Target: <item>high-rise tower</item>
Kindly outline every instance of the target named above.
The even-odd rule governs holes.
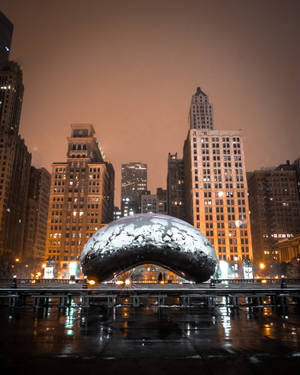
[[[276,243],[283,240],[290,239],[300,234],[300,205],[297,187],[297,180],[296,171],[288,165],[271,169],[257,170],[248,174],[249,197],[249,201],[251,213],[251,225],[253,241],[253,254],[256,262],[272,263],[280,260],[276,251]]]
[[[51,179],[50,173],[44,168],[37,169],[37,168],[31,166],[30,173],[26,217],[26,221],[24,241],[23,261],[28,264],[31,272],[36,272],[44,259],[46,240],[47,225],[49,204],[49,198]]]
[[[19,128],[23,97],[24,88],[22,78],[22,71],[18,64],[10,61],[0,63],[0,131],[3,131],[9,134],[18,134]]]
[[[186,218],[184,200],[185,202],[184,191],[184,160],[178,158],[177,153],[173,154],[169,153],[168,156],[168,163],[167,186],[167,197],[168,215],[176,217],[180,219],[185,220]]]
[[[24,231],[25,229],[27,197],[30,171],[31,155],[28,151],[24,141],[19,134],[19,127],[23,95],[22,71],[16,62],[3,61],[0,65],[0,169],[1,173],[0,178],[0,256],[2,255],[5,260],[12,262],[14,258],[21,258],[23,254]]]
[[[131,162],[127,164],[122,164],[121,181],[121,204],[122,216],[126,216],[134,214],[141,213],[141,196],[147,192],[147,164],[139,162]]]
[[[197,129],[204,130],[206,129],[211,130],[214,128],[213,121],[213,113],[212,106],[209,102],[207,94],[202,91],[200,87],[197,87],[196,93],[192,97],[189,115],[189,119],[190,129]]]
[[[13,31],[13,25],[5,15],[0,11],[0,62],[3,61],[7,61],[9,57],[11,47],[11,43]]]
[[[190,113],[197,112],[197,108],[202,109],[208,114],[202,118],[206,121],[201,124],[201,116],[195,119],[195,126],[190,129],[184,146],[185,199],[186,206],[187,220],[207,236],[214,248],[219,259],[229,261],[241,277],[241,264],[246,259],[252,259],[252,250],[248,195],[242,133],[238,131],[212,130],[211,106],[208,102],[207,96],[198,88],[196,94],[193,95]]]
[[[56,277],[66,278],[78,270],[79,262],[78,258],[86,241],[105,224],[113,220],[114,170],[112,164],[106,161],[103,152],[96,139],[94,129],[91,124],[71,124],[71,135],[68,139],[67,161],[53,163],[50,193],[50,203],[48,221],[46,252],[46,260],[52,263],[56,272]]]

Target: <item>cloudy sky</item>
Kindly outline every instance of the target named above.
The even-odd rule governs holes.
[[[119,203],[120,185],[120,164],[132,161],[142,161],[148,164],[148,187],[153,191],[159,186],[166,187],[167,152],[182,154],[183,143],[188,131],[188,113],[191,97],[199,85],[208,95],[214,107],[215,129],[243,129],[244,134],[247,171],[273,165],[300,157],[300,1],[296,0],[150,0],[0,0],[0,8],[15,25],[11,58],[21,64],[23,70],[25,90],[20,132],[33,155],[33,164],[38,167],[44,166],[50,171],[52,162],[66,160],[66,138],[70,133],[70,124],[77,122],[92,123],[106,155],[116,169],[116,203]]]

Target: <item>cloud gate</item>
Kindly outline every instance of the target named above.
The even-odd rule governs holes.
[[[217,258],[214,250],[210,243],[202,233],[186,222],[170,216],[155,214],[139,214],[133,216],[129,216],[112,222],[94,234],[85,245],[81,257],[81,264],[84,274],[99,281],[109,280],[115,275],[142,264],[155,264],[165,268],[188,280],[199,282],[206,281],[215,273]]]

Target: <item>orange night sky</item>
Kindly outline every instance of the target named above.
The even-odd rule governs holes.
[[[50,170],[52,161],[64,161],[66,153],[66,138],[70,133],[70,122],[85,122],[94,124],[97,137],[116,172],[116,190],[115,203],[119,204],[120,186],[120,164],[132,161],[142,161],[148,164],[148,186],[153,192],[158,186],[166,187],[167,157],[169,152],[182,154],[183,143],[188,129],[188,113],[191,97],[198,85],[207,93],[214,108],[215,129],[244,129],[247,170],[276,165],[300,157],[299,143],[300,137],[300,21],[300,2],[296,0],[205,0],[148,0],[81,0],[0,0],[0,8],[15,25],[11,58],[21,64],[23,70],[25,90],[20,132],[33,156],[33,165]]]

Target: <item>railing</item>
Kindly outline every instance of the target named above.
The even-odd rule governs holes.
[[[51,287],[55,287],[71,285],[71,284],[81,286],[84,282],[84,280],[80,279],[75,280],[63,279],[22,279],[13,278],[9,279],[0,279],[0,288],[7,287],[16,287],[14,286],[23,287],[46,287],[44,286]]]
[[[72,288],[81,287],[86,284],[86,280],[80,279],[75,280],[63,279],[22,279],[13,278],[9,279],[0,279],[0,288],[21,287],[32,287],[43,288],[48,287],[52,288],[65,286],[72,287]],[[183,283],[183,285],[189,285],[193,286],[198,285],[206,285],[213,282],[216,287],[220,284],[234,285],[236,286],[257,285],[264,286],[262,285],[271,286],[279,286],[284,283],[287,285],[300,285],[300,279],[290,279],[286,278],[282,279],[275,279],[265,278],[263,279],[219,279],[211,280],[207,282],[201,284],[197,284],[189,282]],[[161,283],[151,281],[153,282],[146,283],[143,281],[132,281],[132,285],[133,284],[156,285]],[[98,285],[115,285],[115,283],[107,283],[95,284]],[[175,282],[171,283],[165,283],[165,285],[175,284],[179,285],[182,283]]]

